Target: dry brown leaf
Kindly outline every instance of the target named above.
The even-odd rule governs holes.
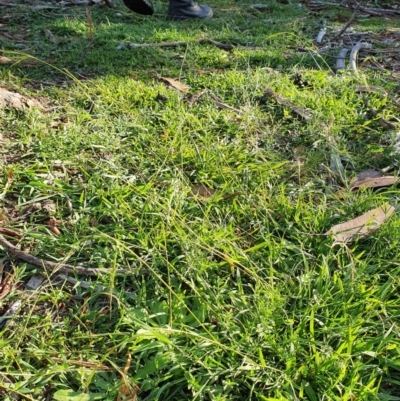
[[[137,401],[138,399],[137,395],[139,391],[139,387],[128,383],[127,384],[123,383],[120,388],[118,393],[117,400],[118,401]]]
[[[14,92],[11,92],[3,88],[0,88],[0,108],[7,108],[22,109],[25,107],[41,107],[40,103],[37,100],[31,99]]]
[[[357,179],[352,183],[351,188],[352,191],[355,191],[359,189],[370,188],[375,188],[386,187],[391,186],[399,182],[399,178],[398,177],[390,176],[382,176],[380,177],[367,177],[363,179]]]
[[[358,238],[364,238],[374,232],[395,212],[395,208],[387,203],[382,206],[372,210],[356,218],[334,226],[325,235],[333,234],[333,237],[336,243],[348,243]]]
[[[202,184],[194,184],[191,189],[191,191],[192,195],[197,196],[199,196],[208,199],[212,197],[216,192],[216,190],[212,188],[210,188]]]
[[[173,78],[163,77],[161,79],[166,82],[174,88],[183,93],[187,93],[189,91],[189,87],[181,82]]]

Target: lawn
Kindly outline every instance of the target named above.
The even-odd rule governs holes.
[[[353,14],[342,6],[308,7],[291,0],[286,5],[272,0],[257,8],[252,1],[213,0],[214,18],[209,21],[167,21],[165,3],[157,2],[152,18],[133,14],[118,0],[114,9],[100,5],[59,7],[47,1],[15,1],[16,6],[0,6],[0,88],[22,95],[26,105],[0,107],[1,172],[0,355],[0,400],[30,400],[191,401],[400,400],[400,192],[396,185],[400,159],[399,119],[400,99],[400,18],[367,15],[360,11],[352,25],[339,37],[335,37]],[[343,45],[355,44],[361,37],[373,47],[360,50],[356,70],[335,71],[336,57]],[[385,214],[377,226],[375,214],[363,223],[363,234],[352,233],[343,241],[330,228],[378,209]],[[319,45],[315,40],[322,27],[327,32]]]

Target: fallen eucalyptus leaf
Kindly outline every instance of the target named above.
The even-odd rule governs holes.
[[[187,93],[189,91],[189,87],[186,85],[175,79],[166,77],[162,77],[161,79],[166,82],[171,86],[179,91],[183,93]]]
[[[390,216],[395,212],[395,208],[389,204],[385,204],[364,214],[356,218],[334,226],[325,234],[328,235],[333,234],[335,244],[342,243],[348,243],[358,238],[364,238],[377,230],[381,225],[387,221]]]
[[[355,191],[359,189],[370,188],[375,188],[386,187],[391,186],[399,182],[399,178],[398,177],[390,176],[382,176],[380,177],[367,177],[361,180],[357,179],[352,183],[351,188],[352,191]]]

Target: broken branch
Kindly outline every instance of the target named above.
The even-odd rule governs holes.
[[[18,248],[12,244],[7,240],[0,234],[0,245],[4,246],[7,250],[17,258],[37,267],[44,268],[51,272],[55,272],[74,273],[86,276],[97,276],[103,274],[110,274],[112,270],[101,268],[89,268],[81,266],[75,266],[67,264],[50,262],[43,259],[38,258],[23,251]],[[113,273],[124,275],[129,275],[133,273],[126,269],[116,269]]]
[[[339,39],[349,27],[352,24],[356,17],[358,11],[360,7],[359,3],[358,5],[351,16],[349,20],[342,28],[335,37],[335,39]]]

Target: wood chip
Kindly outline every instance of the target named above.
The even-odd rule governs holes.
[[[28,289],[32,290],[36,290],[40,287],[44,280],[42,277],[38,276],[32,276],[29,280],[25,285]]]
[[[387,204],[372,210],[356,218],[334,226],[325,234],[328,235],[333,234],[335,244],[345,243],[349,243],[357,239],[365,238],[377,230],[381,225],[385,223],[394,212],[395,208],[388,204]]]

